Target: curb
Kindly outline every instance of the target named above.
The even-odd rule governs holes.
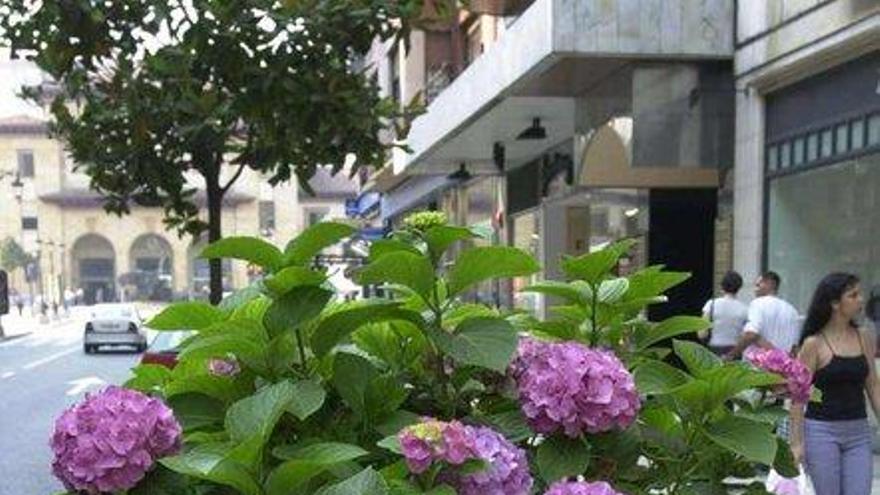
[[[31,335],[32,332],[26,332],[18,334],[15,335],[7,336],[0,338],[0,344],[2,344],[16,340]]]

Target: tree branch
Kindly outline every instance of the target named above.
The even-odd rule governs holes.
[[[235,173],[230,179],[225,186],[221,187],[221,193],[224,194],[229,190],[234,183],[241,175],[246,165],[245,164],[241,164],[238,169]]]

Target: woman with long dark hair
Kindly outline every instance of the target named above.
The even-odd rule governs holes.
[[[875,413],[880,412],[880,387],[873,359],[875,348],[874,340],[854,322],[864,307],[859,280],[855,275],[845,273],[833,273],[826,276],[816,288],[802,329],[799,358],[813,373],[813,385],[822,392],[822,401],[792,405],[790,440],[795,460],[804,464],[818,495],[869,495],[871,491],[873,462],[871,450],[871,431],[868,424],[865,397],[866,391]]]

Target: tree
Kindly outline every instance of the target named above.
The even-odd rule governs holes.
[[[26,267],[33,259],[12,237],[6,237],[0,244],[0,268],[11,272],[17,269]]]
[[[194,235],[207,229],[210,242],[220,239],[222,199],[246,167],[268,175],[273,185],[297,177],[305,188],[318,166],[330,165],[337,174],[350,153],[357,157],[354,169],[365,164],[380,166],[390,144],[379,139],[381,129],[404,120],[408,113],[391,100],[380,98],[374,81],[354,62],[358,54],[366,53],[374,40],[406,34],[422,9],[422,0],[156,0],[100,2],[73,0],[42,2],[7,0],[0,9],[0,41],[11,48],[13,56],[32,60],[54,80],[53,84],[24,90],[25,96],[44,103],[51,100],[52,133],[64,142],[78,166],[91,177],[92,187],[103,195],[106,210],[122,215],[134,204],[164,207],[166,225]],[[222,292],[220,259],[211,259],[211,301],[218,303]],[[191,179],[195,175],[202,179],[205,197],[199,197]],[[200,201],[207,204],[207,223],[200,216]]]

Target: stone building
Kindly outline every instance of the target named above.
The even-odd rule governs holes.
[[[0,180],[0,239],[11,237],[35,257],[35,264],[27,274],[22,269],[11,275],[12,288],[22,294],[44,295],[48,302],[61,300],[65,288],[83,289],[86,302],[124,298],[200,297],[205,294],[208,281],[208,263],[196,257],[205,243],[166,229],[161,208],[133,207],[130,214],[120,217],[103,211],[101,196],[89,189],[89,177],[74,170],[74,163],[67,157],[61,144],[48,136],[45,121],[31,116],[0,118],[0,171],[7,173]],[[260,236],[281,247],[304,227],[324,219],[344,217],[344,200],[356,194],[356,186],[346,178],[321,172],[311,181],[316,196],[310,196],[291,182],[272,188],[264,178],[248,169],[240,177],[225,198],[222,221],[223,236],[245,235]],[[224,264],[224,287],[229,290],[245,286],[249,281],[248,267],[239,261]],[[196,198],[204,204],[204,194]]]

